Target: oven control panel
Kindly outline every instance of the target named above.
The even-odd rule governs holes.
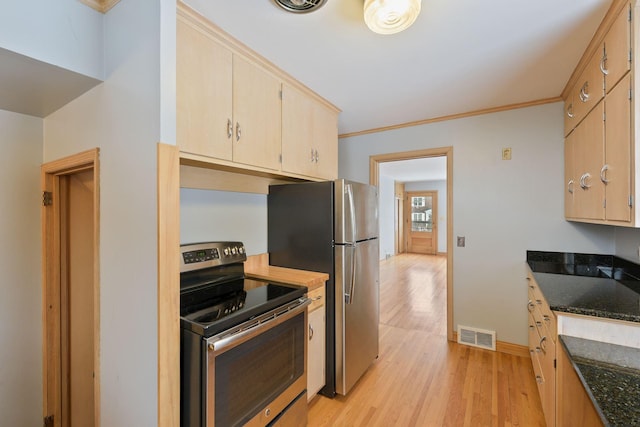
[[[180,251],[181,255],[180,264],[180,272],[191,271],[204,268],[242,262],[246,261],[246,255],[245,248],[242,242],[204,242],[200,243],[186,244],[181,245]]]

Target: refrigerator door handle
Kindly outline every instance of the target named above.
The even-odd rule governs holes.
[[[356,278],[356,244],[352,244],[348,246],[351,248],[352,252],[351,270],[350,275],[350,281],[349,292],[345,294],[345,304],[352,304]]]
[[[353,193],[353,189],[351,184],[346,184],[346,190],[349,202],[350,216],[351,239],[348,243],[355,244],[357,235],[356,230],[356,219],[354,199]]]

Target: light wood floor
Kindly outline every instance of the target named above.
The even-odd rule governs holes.
[[[446,341],[446,256],[436,256],[404,254],[380,262],[380,356],[346,397],[338,396],[332,399],[317,395],[310,404],[308,426],[426,426],[545,426],[530,359],[461,345]]]

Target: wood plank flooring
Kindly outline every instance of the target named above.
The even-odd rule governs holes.
[[[380,356],[346,397],[338,396],[332,399],[317,395],[310,404],[308,426],[385,426],[545,426],[530,359],[461,345],[446,340],[446,256],[403,254],[383,261],[380,265]]]

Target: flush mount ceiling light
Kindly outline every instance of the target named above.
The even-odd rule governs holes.
[[[421,0],[364,0],[364,19],[368,27],[374,32],[381,34],[393,34],[404,30],[412,25],[419,15],[421,8]]]
[[[286,10],[290,12],[299,13],[305,13],[314,11],[318,9],[326,3],[326,0],[273,0],[277,5]]]

